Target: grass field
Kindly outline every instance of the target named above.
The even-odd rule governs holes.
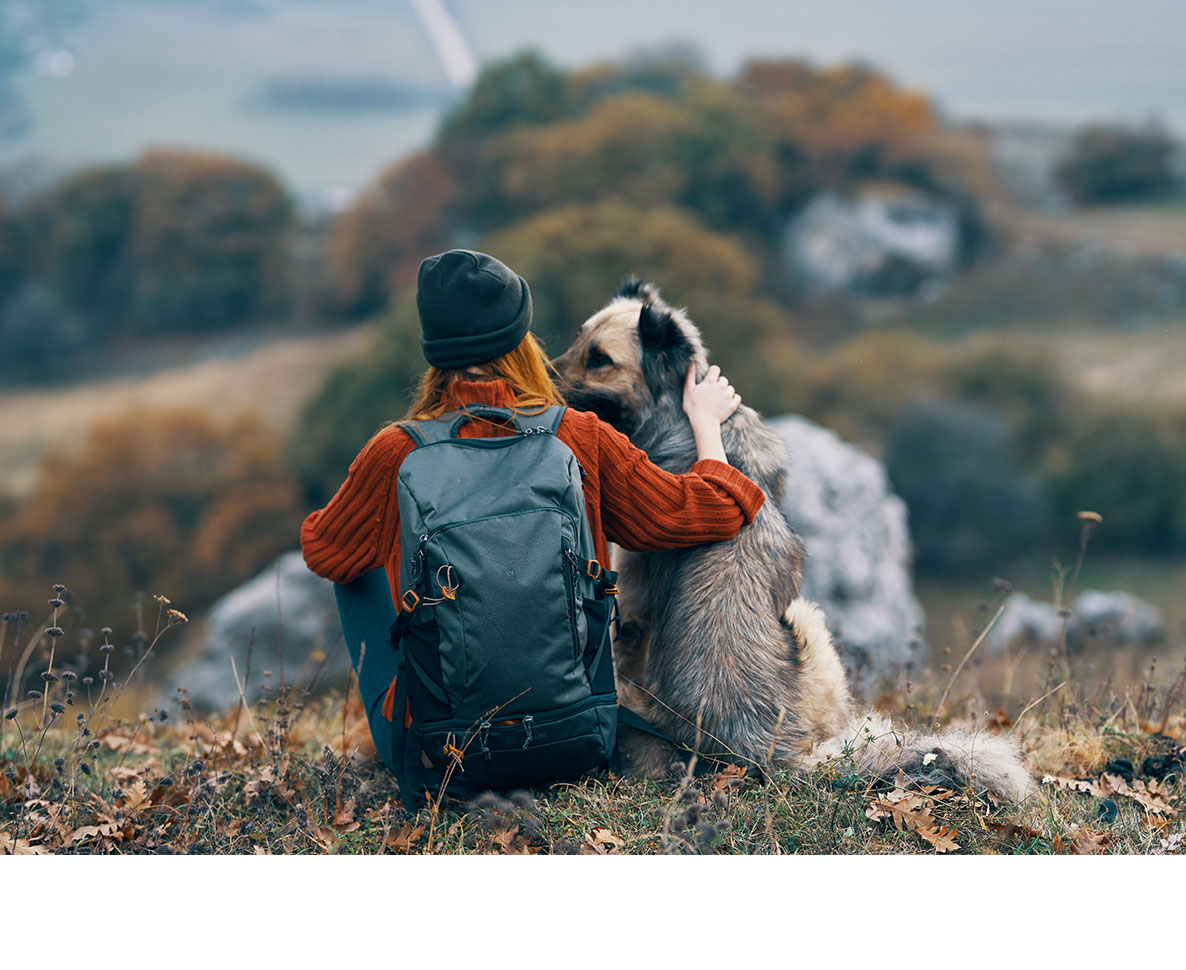
[[[139,662],[108,663],[100,677],[80,679],[52,655],[69,656],[70,641],[35,632],[33,662],[46,663],[45,694],[8,702],[0,726],[0,853],[397,854],[980,854],[1159,854],[1181,852],[1186,832],[1180,797],[1186,762],[1186,672],[1165,671],[1153,682],[1114,689],[1104,682],[1075,679],[1035,697],[1018,691],[998,710],[978,712],[1001,660],[966,666],[960,677],[929,669],[877,702],[900,723],[931,726],[952,721],[1016,738],[1040,787],[1024,804],[1003,804],[975,792],[918,787],[902,776],[886,784],[858,776],[846,756],[803,774],[743,763],[696,772],[696,758],[673,763],[668,781],[624,780],[600,770],[572,784],[464,801],[448,798],[414,811],[401,804],[392,776],[375,760],[356,694],[313,697],[265,673],[261,701],[214,717],[197,714],[183,697],[175,707],[119,720],[112,711],[137,676]],[[185,620],[162,603],[155,636],[146,652]],[[1049,667],[1057,679],[1067,678],[1065,659],[1052,654]]]
[[[91,422],[133,409],[197,408],[222,417],[247,409],[259,413],[278,433],[289,434],[304,402],[319,390],[324,376],[339,361],[362,350],[370,339],[370,329],[358,327],[349,330],[311,335],[275,337],[237,351],[194,354],[136,373],[47,388],[0,391],[0,468],[3,472],[4,489],[11,497],[22,498],[35,486],[38,463],[49,450],[69,450],[81,443]]]

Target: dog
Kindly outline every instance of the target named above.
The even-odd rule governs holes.
[[[681,550],[618,554],[621,618],[613,649],[621,702],[674,740],[720,760],[800,770],[830,759],[851,758],[859,772],[891,780],[900,770],[919,783],[988,791],[1016,801],[1027,797],[1035,788],[1013,744],[1002,737],[952,730],[937,736],[898,732],[883,715],[856,713],[844,670],[819,607],[799,596],[804,548],[781,513],[780,502],[787,466],[785,446],[752,409],[743,404],[721,427],[727,460],[763,489],[768,498],[753,521],[730,540]],[[631,277],[604,308],[584,322],[574,344],[551,364],[569,406],[593,412],[623,433],[657,465],[675,474],[688,471],[697,458],[694,436],[681,404],[688,365],[702,378],[709,364],[699,331],[684,311],[665,304],[655,286]],[[661,738],[622,727],[619,747],[625,774],[661,778],[680,752]]]

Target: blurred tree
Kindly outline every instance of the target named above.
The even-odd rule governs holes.
[[[1077,530],[1076,511],[1091,509],[1103,515],[1104,523],[1092,545],[1143,553],[1181,552],[1186,544],[1186,413],[1159,405],[1142,408],[1098,405],[1082,410],[1065,438],[1050,450],[1046,468],[1060,521]]]
[[[536,51],[526,51],[485,67],[471,86],[466,99],[443,119],[436,137],[435,146],[446,154],[469,152],[489,138],[523,126],[548,124],[571,116],[577,109],[565,75]]]
[[[91,341],[97,341],[126,322],[131,303],[136,271],[132,258],[136,216],[142,193],[142,179],[134,167],[122,165],[84,169],[31,200],[23,214],[33,271],[57,291],[63,299],[88,317]]]
[[[551,211],[481,241],[484,249],[511,265],[532,287],[534,314],[533,330],[544,340],[552,356],[565,350],[580,324],[613,296],[622,278],[633,273],[658,284],[671,304],[685,306],[701,330],[715,362],[720,363],[751,405],[772,414],[785,409],[790,401],[788,375],[782,368],[790,356],[786,324],[779,309],[756,295],[757,270],[751,256],[736,238],[711,233],[688,212],[676,208],[638,209],[621,203],[610,202],[589,206],[575,205]]]
[[[36,603],[49,583],[64,582],[96,619],[115,610],[138,590],[167,594],[185,608],[202,608],[296,543],[301,516],[297,490],[273,435],[255,418],[247,415],[221,422],[190,409],[154,413],[138,410],[94,424],[80,452],[54,455],[45,461],[35,495],[0,523],[0,595],[10,609]]]
[[[542,210],[606,199],[616,199],[639,207],[664,205],[674,200],[687,184],[687,175],[674,164],[672,144],[686,124],[681,108],[668,100],[641,93],[629,93],[599,104],[581,119],[516,131],[491,143],[483,153],[472,183],[468,208],[478,226],[485,228],[505,226]]]
[[[1006,567],[1044,538],[1048,522],[1047,500],[1036,477],[1011,467],[1007,423],[992,412],[944,401],[915,401],[903,408],[886,444],[886,470],[896,491],[907,504],[918,570],[938,574],[967,573]]]
[[[875,451],[879,450],[900,412],[920,391],[933,389],[947,364],[947,353],[921,336],[905,331],[876,330],[855,337],[826,354],[807,363],[797,391],[797,407],[806,417],[835,430],[844,438]]]
[[[27,284],[0,307],[0,375],[30,378],[42,381],[60,379],[71,375],[69,364],[75,356],[89,344],[85,324],[76,313],[64,304],[54,291],[42,283],[35,281]]]
[[[419,344],[420,326],[413,295],[405,294],[381,323],[374,346],[354,360],[345,362],[332,371],[319,391],[304,408],[288,447],[289,459],[302,486],[308,505],[322,507],[345,479],[349,465],[369,438],[387,422],[401,419],[413,401],[414,391],[426,367]]]
[[[278,180],[264,169],[227,157],[198,153],[155,151],[144,154],[134,168],[143,185],[136,215],[131,257],[136,268],[132,308],[133,323],[140,332],[219,329],[283,307],[291,294],[289,247],[294,218],[291,200]]]
[[[456,193],[456,182],[440,160],[431,154],[419,153],[393,166],[332,225],[324,252],[330,292],[329,299],[334,308],[352,315],[364,315],[382,308],[400,288],[414,287],[420,261],[428,255],[448,249],[452,221],[451,206]]]
[[[774,152],[781,178],[781,205],[795,209],[821,186],[835,186],[853,178],[885,177],[898,168],[914,165],[924,156],[923,145],[936,126],[933,110],[927,96],[896,87],[886,76],[860,64],[818,69],[801,60],[753,60],[745,65],[736,82],[737,91],[756,104],[774,142]]]
[[[1160,127],[1133,128],[1119,125],[1087,126],[1077,132],[1068,153],[1056,166],[1055,176],[1058,183],[1076,203],[1117,201],[1150,197],[1171,188],[1177,179],[1174,164],[1180,144]]]

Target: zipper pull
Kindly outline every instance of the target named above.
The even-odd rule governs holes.
[[[487,744],[487,740],[491,725],[490,721],[485,721],[480,724],[478,737],[479,739],[480,749],[486,761],[491,760],[491,753]]]
[[[522,721],[526,733],[526,737],[522,746],[525,750],[532,741],[532,731],[533,715],[525,715]]]

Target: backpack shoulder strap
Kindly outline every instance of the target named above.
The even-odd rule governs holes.
[[[519,423],[523,428],[536,428],[545,430],[555,434],[558,429],[566,409],[562,406],[549,406],[543,411],[535,415],[517,415]]]

